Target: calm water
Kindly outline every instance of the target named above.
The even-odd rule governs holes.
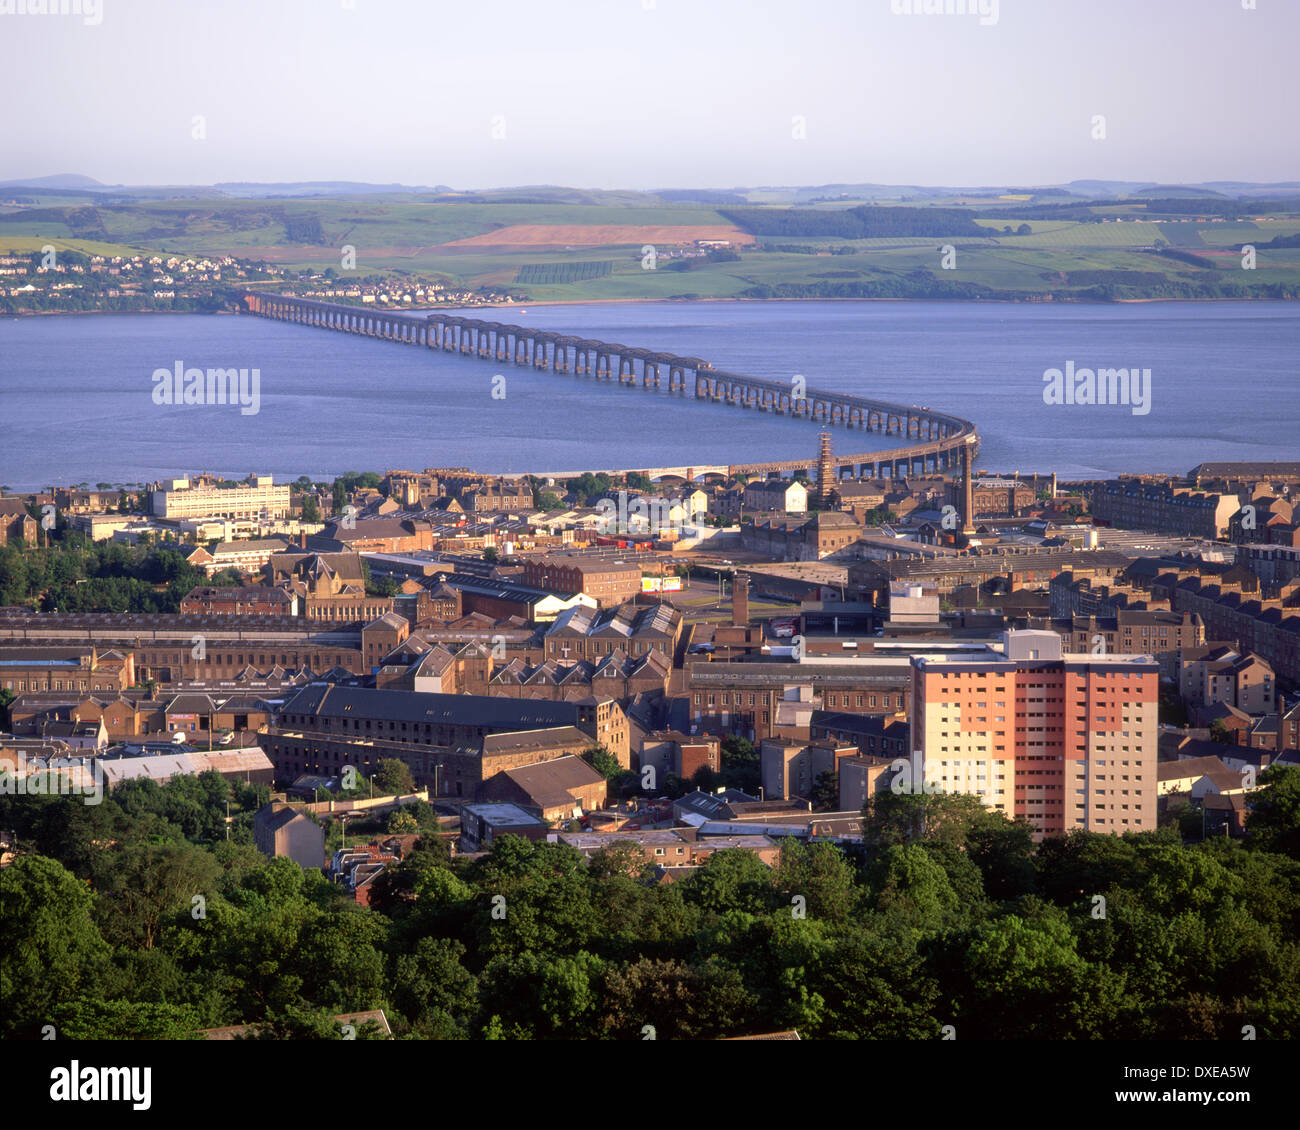
[[[131,482],[194,471],[322,478],[344,470],[459,465],[509,473],[789,458],[814,451],[817,428],[812,424],[547,373],[250,317],[126,315],[0,319],[0,482],[17,490],[70,481]],[[1300,305],[1283,303],[1168,303],[1116,306],[1079,306],[776,302],[562,306],[466,312],[706,358],[719,368],[784,380],[801,373],[809,384],[948,410],[977,422],[983,438],[982,467],[1101,476],[1128,470],[1183,472],[1202,460],[1300,459]],[[1069,361],[1080,367],[1140,367],[1152,369],[1152,409],[1142,417],[1123,406],[1048,406],[1042,401],[1043,371]],[[152,400],[152,372],[181,362],[194,367],[259,368],[261,411],[249,417],[230,406],[158,406]],[[836,429],[836,451],[861,451],[898,442]],[[506,375],[505,399],[491,397],[496,372]]]

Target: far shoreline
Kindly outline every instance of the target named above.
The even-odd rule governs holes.
[[[465,306],[404,307],[400,308],[356,306],[359,311],[381,311],[387,314],[433,314],[445,312],[466,316],[477,310],[525,310],[529,307],[554,306],[614,306],[628,304],[698,305],[728,303],[760,304],[767,303],[863,303],[936,304],[959,306],[1040,306],[1063,307],[1075,306],[1095,308],[1166,303],[1206,304],[1212,303],[1296,303],[1300,299],[1223,297],[1205,298],[1170,297],[1128,298],[1103,301],[1080,299],[1027,298],[1023,299],[856,297],[791,297],[751,298],[730,296],[702,298],[661,298],[553,299],[504,304],[500,303]],[[236,316],[244,312],[237,310],[99,310],[7,311],[0,314],[0,319],[151,315]],[[306,301],[327,301],[309,296],[288,295]]]

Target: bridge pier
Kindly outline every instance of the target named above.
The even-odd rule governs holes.
[[[794,398],[788,384],[717,371],[703,359],[660,353],[587,339],[563,338],[549,331],[530,332],[517,326],[440,314],[410,316],[403,310],[384,310],[246,292],[241,295],[246,311],[266,318],[411,344],[435,350],[566,372],[637,386],[636,361],[641,361],[640,386],[662,390],[662,366],[668,366],[668,392],[685,395],[688,370],[694,383],[694,398],[872,432],[903,437],[905,443],[891,451],[844,457],[833,463],[835,476],[853,475],[897,479],[917,474],[951,473],[965,455],[973,459],[979,440],[972,424],[947,415],[809,388],[804,397]],[[818,464],[796,460],[769,464],[739,464],[729,470],[781,475],[794,470],[810,474]]]

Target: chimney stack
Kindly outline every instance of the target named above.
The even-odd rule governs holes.
[[[972,471],[973,456],[970,441],[962,446],[963,504],[963,526],[962,533],[967,536],[973,536],[976,531],[974,519]]]
[[[830,506],[833,479],[831,437],[830,432],[820,432],[819,437],[818,480],[818,495],[819,503],[824,507]]]
[[[748,597],[749,580],[746,574],[737,574],[733,577],[732,588],[732,625],[738,627],[747,627],[749,622]]]

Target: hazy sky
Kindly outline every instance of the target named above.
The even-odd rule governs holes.
[[[107,183],[156,184],[344,179],[467,188],[546,183],[593,187],[715,187],[869,181],[896,184],[1054,183],[1087,178],[1173,182],[1300,179],[1294,48],[1300,41],[1300,0],[1258,0],[1254,11],[1238,0],[999,0],[996,22],[983,26],[978,15],[894,14],[904,0],[157,0],[98,0],[100,23],[75,15],[0,14],[5,96],[0,118],[0,180],[73,171]],[[1105,115],[1105,140],[1093,140],[1093,115]],[[46,0],[0,0],[2,12]],[[200,114],[207,137],[193,137]]]

